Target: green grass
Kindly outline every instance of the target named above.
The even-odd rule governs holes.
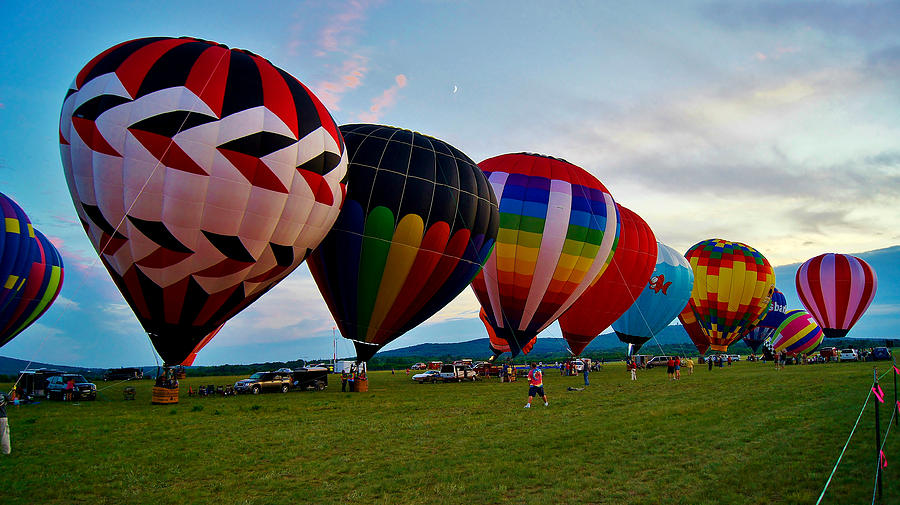
[[[402,373],[370,372],[370,392],[344,395],[333,375],[328,391],[217,398],[187,398],[187,385],[232,383],[236,377],[184,379],[181,402],[175,406],[151,406],[149,381],[137,382],[137,401],[123,401],[122,384],[99,383],[101,395],[97,402],[49,402],[9,409],[13,453],[0,459],[0,495],[4,504],[239,503],[432,503],[501,504],[505,503],[730,504],[815,503],[858,414],[871,383],[873,363],[848,363],[789,367],[777,373],[770,364],[742,363],[712,371],[700,366],[677,382],[668,381],[664,370],[639,371],[639,380],[633,383],[621,363],[591,374],[591,386],[580,392],[566,389],[583,384],[581,377],[561,377],[549,369],[544,376],[551,407],[522,408],[527,391],[526,381],[502,384],[493,379],[474,383],[419,385]],[[874,414],[871,401],[823,503],[870,503],[874,476]],[[900,429],[893,428],[885,450],[891,463],[885,474],[884,503],[900,503]],[[889,402],[893,402],[893,380],[889,374],[883,383]],[[882,410],[882,430],[891,416],[887,402]]]

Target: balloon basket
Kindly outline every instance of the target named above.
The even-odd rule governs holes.
[[[179,388],[169,388],[154,386],[152,392],[152,398],[151,403],[157,405],[177,404],[179,401]]]
[[[356,380],[351,382],[350,392],[368,392],[368,382],[367,378],[357,378]]]

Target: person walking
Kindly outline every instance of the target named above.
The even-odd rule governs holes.
[[[0,393],[0,454],[9,455],[11,450],[8,421],[6,410],[6,396]]]
[[[732,364],[732,359],[731,355],[728,355],[727,358],[727,362],[728,366],[731,366]]]
[[[583,368],[584,386],[589,386],[589,375],[590,367],[586,361],[584,361],[583,364]]]
[[[543,388],[542,377],[542,372],[535,362],[531,362],[528,374],[529,388],[528,401],[524,408],[530,408],[532,400],[536,396],[541,397],[544,401],[545,407],[550,405],[549,404],[548,400]]]
[[[674,360],[674,379],[676,380],[680,380],[681,358],[678,356],[676,356]]]
[[[636,363],[633,359],[627,363],[627,366],[630,371],[631,376],[631,380],[636,380]]]
[[[688,358],[687,364],[689,371],[689,375],[692,375],[693,373],[694,363],[692,359],[693,358]]]

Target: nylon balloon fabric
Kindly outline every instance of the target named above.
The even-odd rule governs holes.
[[[729,345],[741,337],[762,315],[767,308],[775,285],[775,274],[767,259],[755,249],[745,244],[721,239],[709,239],[698,243],[689,249],[685,256],[689,261],[696,277],[689,305],[707,336],[712,350],[724,352]]]
[[[0,346],[4,345],[27,328],[47,311],[61,290],[64,276],[64,270],[62,258],[55,246],[39,231],[34,230],[34,242],[29,269],[22,287],[14,296],[13,300],[0,313]]]
[[[776,329],[783,319],[783,315],[787,309],[787,304],[785,296],[776,288],[773,293],[768,309],[764,316],[757,324],[750,328],[743,338],[744,343],[755,353],[764,342],[772,337]]]
[[[694,282],[693,272],[686,258],[670,247],[657,241],[656,264],[651,276],[637,299],[612,325],[621,341],[632,345],[632,352],[638,351],[640,347],[671,323],[679,314],[690,298]]]
[[[574,356],[578,356],[591,341],[617,319],[633,304],[649,281],[657,260],[657,247],[654,233],[641,217],[625,207],[618,205],[620,224],[619,239],[610,265],[558,320],[563,336]]]
[[[784,319],[775,331],[773,343],[773,350],[795,356],[812,352],[820,345],[824,338],[823,331],[810,314],[802,310],[793,310],[784,314]]]
[[[295,269],[331,228],[343,201],[346,164],[343,141],[331,116],[319,100],[297,79],[256,54],[197,39],[156,37],[131,40],[108,49],[90,61],[77,75],[65,96],[60,119],[60,148],[65,175],[79,219],[109,272],[166,364],[182,363],[198,343]]]
[[[22,289],[29,271],[32,257],[32,251],[35,246],[35,236],[32,224],[22,208],[14,201],[4,194],[0,193],[0,209],[4,218],[2,234],[0,232],[0,310],[5,310],[7,306],[11,304],[16,294]]]
[[[585,170],[561,159],[529,153],[503,154],[479,163],[499,199],[500,221],[496,249],[472,284],[473,290],[497,334],[509,343],[513,356],[572,305],[607,268],[612,260],[619,232],[619,217],[615,202],[603,184]]]
[[[383,346],[432,316],[459,294],[481,268],[494,246],[499,219],[497,201],[484,174],[470,158],[446,142],[404,129],[370,124],[353,124],[340,126],[349,154],[347,199],[334,228],[310,258],[309,267],[342,335],[355,343],[358,361],[367,361]]]
[[[507,352],[512,352],[509,344],[505,339],[501,338],[497,335],[496,331],[491,325],[487,318],[484,308],[481,308],[479,312],[479,318],[483,323],[489,336],[489,348],[495,357]],[[526,355],[531,351],[536,341],[537,337],[535,337],[524,346],[522,347],[521,352]]]
[[[698,321],[696,316],[688,303],[678,316],[683,328],[695,346],[700,354],[704,354],[710,347],[709,337]]]
[[[873,268],[862,259],[847,254],[827,253],[812,258],[803,263],[798,270],[795,279],[797,292],[804,306],[824,330],[825,337],[838,338],[845,336],[867,309],[873,300],[877,289],[877,277]]]

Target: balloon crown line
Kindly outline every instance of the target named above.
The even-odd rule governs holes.
[[[181,36],[177,39],[190,40],[205,43],[223,48],[232,51],[241,52],[253,56],[261,58],[271,64],[271,61],[251,51],[246,49],[236,48],[232,48],[225,44],[214,41],[191,36]]]
[[[558,161],[575,166],[573,163],[569,162],[565,159],[560,157],[557,157],[540,153],[531,152],[525,151],[521,151],[523,152],[509,153],[510,154],[527,155],[550,159]]]
[[[447,144],[447,142],[430,135],[422,133],[418,131],[391,124],[358,123],[347,123],[339,126],[339,128],[345,128],[371,126],[377,126],[382,128],[402,131],[407,132],[424,137],[428,139],[436,141],[442,144]],[[472,164],[475,164],[474,160]]]

